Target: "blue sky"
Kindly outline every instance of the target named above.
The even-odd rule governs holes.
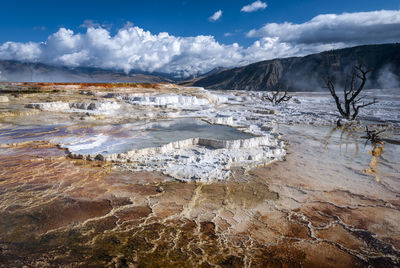
[[[280,23],[286,21],[297,23],[301,23],[311,19],[318,14],[369,11],[385,9],[391,10],[400,8],[400,0],[338,0],[334,1],[318,0],[277,0],[265,1],[268,5],[266,9],[250,13],[239,12],[242,7],[252,2],[244,0],[224,0],[214,1],[210,0],[146,1],[110,0],[56,0],[26,0],[22,1],[15,0],[11,1],[2,1],[2,13],[0,17],[0,43],[8,41],[17,41],[21,42],[32,41],[44,41],[48,35],[57,31],[62,26],[76,31],[85,32],[84,28],[78,27],[86,20],[92,20],[100,24],[108,24],[115,31],[129,21],[135,25],[155,33],[164,32],[179,36],[213,35],[218,41],[227,43],[236,42],[243,45],[249,45],[253,40],[245,37],[245,33],[254,28],[259,28],[267,23],[273,22]],[[218,10],[224,11],[221,19],[215,22],[209,22],[208,17]],[[232,33],[233,36],[225,37],[224,33]]]
[[[112,39],[123,28],[135,26],[156,36],[159,32],[166,32],[181,42],[179,51],[173,52],[170,61],[166,60],[164,64],[183,63],[182,56],[195,61],[201,56],[188,53],[195,48],[189,48],[190,39],[180,40],[186,37],[211,36],[212,40],[195,40],[212,47],[216,43],[224,47],[236,60],[220,63],[229,67],[275,57],[300,55],[327,49],[361,44],[400,41],[400,35],[394,26],[398,26],[398,14],[381,13],[377,15],[370,13],[363,13],[383,10],[399,12],[400,8],[400,0],[338,0],[334,1],[318,0],[257,0],[268,7],[252,12],[240,12],[243,7],[254,2],[245,0],[233,1],[224,0],[216,1],[205,0],[199,1],[190,0],[170,1],[129,1],[115,0],[111,1],[91,0],[86,1],[64,0],[16,0],[2,2],[2,13],[0,17],[0,59],[25,59],[72,66],[87,65],[95,59],[109,54],[111,45],[93,55],[88,52],[88,44],[83,41],[74,41],[75,47],[65,50],[65,39],[80,35],[79,39],[85,39],[88,27],[106,30]],[[127,62],[114,66],[104,60],[94,64],[104,68],[135,69],[142,69],[150,71],[172,71],[165,67],[149,67],[153,62],[145,66],[134,62],[137,56],[132,54]],[[322,14],[333,14],[340,15],[344,13],[353,14],[351,18],[340,17],[334,18],[322,17],[318,22],[323,26],[311,28],[316,33],[311,33],[307,25],[315,17]],[[365,34],[373,32],[367,39],[360,35],[351,41],[352,32],[347,32],[349,38],[340,40],[338,33],[351,27],[355,33],[360,26]],[[191,73],[205,71],[219,65],[211,60],[206,64],[203,58],[194,66],[189,66]],[[63,42],[50,46],[48,38],[64,28],[73,32],[64,33]],[[123,43],[123,48],[131,51],[129,46],[136,46],[138,42],[147,42],[150,37],[144,37],[139,40],[132,37],[129,41]],[[293,37],[297,30],[287,28],[285,22],[303,27],[302,36]],[[323,33],[323,27],[329,28],[331,24],[335,25],[332,41]],[[217,21],[210,21],[209,17],[219,10],[223,11],[221,16]],[[367,24],[372,20],[378,22],[365,30],[360,23]],[[154,61],[160,51],[155,48],[154,52],[147,56]],[[85,54],[88,60],[77,61],[77,53]],[[257,53],[248,49],[253,47],[263,47],[264,55],[258,48]],[[171,40],[164,44],[168,48],[176,44]],[[218,49],[214,51],[205,51],[215,58]],[[323,41],[311,40],[309,34],[318,39],[320,34]],[[177,67],[171,72],[186,72],[181,68]],[[55,51],[63,53],[54,61]],[[146,47],[146,53],[156,45]],[[383,39],[381,31],[388,33]],[[276,30],[273,23],[279,26]]]

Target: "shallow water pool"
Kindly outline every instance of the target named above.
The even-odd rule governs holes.
[[[203,138],[221,140],[228,140],[247,139],[253,137],[253,135],[248,134],[231,127],[218,125],[212,125],[201,120],[190,118],[182,119],[159,121],[137,124],[123,124],[93,127],[92,131],[89,136],[86,134],[79,136],[64,138],[60,140],[72,153],[87,154],[108,154],[121,153],[137,149],[157,147],[176,141],[194,138]]]
[[[228,140],[247,139],[255,136],[242,132],[232,127],[219,125],[213,125],[198,119],[192,118],[186,118],[184,119],[166,120],[108,125],[103,125],[91,126],[85,125],[63,126],[35,126],[13,127],[7,129],[3,129],[0,138],[0,143],[15,143],[29,141],[49,141],[61,144],[72,152],[82,154],[110,154],[127,152],[131,150],[162,146],[171,142],[193,138],[203,138],[219,140]]]

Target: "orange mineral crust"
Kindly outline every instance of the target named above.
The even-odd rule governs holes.
[[[0,267],[396,267],[400,266],[400,152],[398,144],[400,133],[398,126],[387,127],[388,138],[374,144],[363,139],[364,126],[354,124],[338,127],[329,114],[320,115],[317,111],[326,109],[327,94],[298,93],[287,106],[268,105],[260,92],[216,92],[167,84],[13,83],[2,83],[0,91],[5,96],[0,103]],[[241,139],[220,140],[183,136],[187,133],[199,134],[199,130],[220,136],[240,135]],[[186,140],[173,140],[181,134]]]
[[[259,267],[292,266],[318,266],[321,262],[327,267],[364,266],[366,261],[381,264],[391,264],[398,255],[396,248],[399,244],[398,225],[399,210],[395,204],[386,208],[382,200],[363,198],[346,191],[320,191],[310,184],[303,189],[314,193],[305,201],[294,183],[297,177],[284,171],[293,165],[292,161],[257,169],[247,174],[236,171],[231,181],[206,184],[181,183],[159,174],[151,173],[130,173],[111,169],[107,163],[67,159],[62,151],[50,145],[37,146],[27,144],[21,147],[8,147],[0,149],[1,200],[0,232],[2,255],[1,259],[4,267],[27,265],[36,267],[73,265],[78,267],[124,265],[153,266],[184,266],[191,265],[208,266],[212,265],[236,267],[251,266]],[[269,184],[274,185],[275,180],[279,180],[282,187],[287,189],[280,194],[270,191]],[[358,206],[347,204],[351,199],[357,200]],[[387,223],[383,226],[376,227],[382,219]],[[286,191],[299,192],[294,195],[286,195]],[[385,236],[389,232],[398,235]]]

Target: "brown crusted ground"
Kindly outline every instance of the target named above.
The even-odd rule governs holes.
[[[310,201],[296,208],[282,207],[282,198],[268,190],[265,174],[270,178],[289,162],[255,170],[250,176],[237,171],[231,182],[208,184],[207,185],[175,182],[161,175],[149,173],[129,173],[112,170],[102,162],[87,162],[65,158],[63,152],[49,145],[38,147],[27,144],[21,148],[13,147],[0,149],[1,203],[0,232],[1,263],[3,267],[20,266],[44,267],[63,266],[86,267],[112,266],[123,267],[210,267],[216,265],[222,267],[333,267],[361,267],[366,265],[365,261],[378,266],[384,265],[393,266],[399,255],[389,244],[399,242],[397,223],[400,213],[390,208],[367,206],[356,208],[342,208],[329,203]],[[383,235],[391,233],[391,240]]]
[[[354,166],[333,165],[336,155],[325,157],[315,153],[316,146],[304,137],[294,138],[286,161],[255,169],[246,174],[238,168],[229,181],[206,184],[181,183],[157,173],[141,172],[134,173],[113,169],[111,164],[98,161],[90,162],[68,159],[63,151],[48,143],[26,143],[0,147],[0,267],[247,267],[364,267],[370,265],[378,267],[394,267],[400,265],[400,210],[398,174],[380,174],[378,160],[372,177],[357,171]],[[42,90],[80,89],[72,96],[77,100],[88,96],[79,94],[79,90],[96,89],[99,84],[20,84],[21,88],[37,87]],[[72,98],[67,91],[66,96],[54,94],[40,96],[40,101],[53,101]],[[21,106],[38,98],[28,96],[15,101]],[[2,119],[14,123],[8,112]],[[140,92],[142,85],[130,86],[136,92]],[[33,114],[24,119],[30,123],[37,115]],[[115,90],[119,90],[127,84],[116,84]],[[27,89],[30,93],[36,89]]]

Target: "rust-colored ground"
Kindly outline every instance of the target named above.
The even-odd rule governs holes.
[[[177,182],[161,174],[144,172],[134,173],[116,169],[112,164],[98,161],[92,162],[70,159],[54,145],[46,142],[26,142],[21,144],[0,146],[0,267],[307,267],[400,267],[400,186],[396,159],[382,161],[391,150],[383,143],[362,158],[358,142],[338,145],[328,141],[321,146],[316,139],[307,135],[283,133],[290,143],[286,161],[254,169],[246,174],[238,168],[229,181],[205,184]],[[0,128],[12,124],[29,124],[47,122],[72,122],[76,115],[45,113],[38,117],[38,111],[25,109],[27,103],[42,101],[76,101],[93,98],[79,91],[101,91],[104,85],[86,84],[19,83],[12,86],[14,92],[9,95],[10,103],[0,104]],[[104,90],[116,92],[158,92],[180,90],[173,85],[152,86],[150,90],[144,85],[109,84]],[[8,84],[2,84],[2,90],[7,90]]]
[[[76,267],[186,267],[191,266],[208,267],[216,265],[223,267],[310,267],[363,267],[368,263],[383,267],[389,267],[398,264],[399,253],[394,247],[398,248],[400,239],[398,225],[400,214],[397,203],[355,195],[347,191],[310,189],[311,184],[301,190],[296,175],[289,177],[287,170],[293,166],[292,160],[257,169],[247,175],[237,170],[231,181],[224,183],[200,184],[175,182],[159,174],[143,173],[128,173],[112,169],[104,162],[87,162],[66,158],[62,151],[48,144],[29,144],[19,147],[0,148],[0,251],[0,262],[2,267],[28,266],[37,267],[71,266]],[[270,191],[280,186],[281,193]]]

